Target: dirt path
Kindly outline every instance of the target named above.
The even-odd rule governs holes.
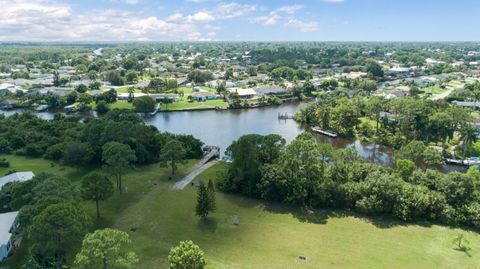
[[[199,175],[203,172],[218,162],[215,160],[207,163],[198,167],[198,166],[191,172],[180,180],[175,183],[172,187],[173,190],[182,190]]]

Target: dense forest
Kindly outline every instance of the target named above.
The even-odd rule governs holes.
[[[415,221],[428,220],[453,225],[465,225],[480,228],[480,209],[480,175],[476,167],[467,173],[454,172],[443,174],[432,168],[419,169],[412,160],[418,157],[417,145],[413,144],[403,149],[398,157],[396,169],[392,169],[369,163],[362,159],[354,149],[334,150],[331,144],[318,144],[311,134],[303,133],[287,146],[283,138],[277,135],[243,135],[228,148],[227,153],[234,160],[226,172],[218,175],[218,185],[224,191],[311,208],[347,208],[368,215],[390,216],[405,221]]]

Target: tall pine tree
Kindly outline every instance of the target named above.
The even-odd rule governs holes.
[[[210,179],[208,183],[208,187],[207,189],[209,197],[210,209],[210,211],[215,211],[216,209],[216,204],[215,191],[215,187],[213,181]]]
[[[203,218],[206,218],[210,212],[215,210],[215,192],[213,184],[214,183],[210,181],[208,185],[208,190],[207,188],[203,182],[202,182],[198,188],[197,195],[196,215],[197,215]]]

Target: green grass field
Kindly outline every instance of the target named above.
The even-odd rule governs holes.
[[[198,109],[212,109],[218,107],[222,108],[226,108],[228,107],[228,103],[221,99],[213,100],[208,100],[204,102],[190,102],[188,101],[186,96],[184,96],[181,101],[168,104],[163,104],[162,103],[160,111],[169,111],[184,110],[189,109],[193,110]]]
[[[112,104],[109,104],[109,108],[112,109],[133,109],[133,103],[125,101],[118,101]]]
[[[445,89],[435,86],[429,86],[431,87],[422,88],[421,90],[426,94],[439,94],[443,93],[448,90],[446,89]]]
[[[453,249],[449,239],[459,230],[425,223],[407,225],[386,219],[366,219],[345,211],[324,211],[306,212],[301,209],[217,192],[217,211],[209,216],[208,221],[202,222],[194,213],[196,198],[195,187],[190,186],[182,191],[169,190],[173,181],[168,180],[168,169],[155,164],[136,168],[124,177],[124,183],[128,188],[128,193],[114,196],[101,204],[102,220],[96,223],[96,228],[113,227],[128,232],[133,242],[132,247],[139,255],[140,261],[136,268],[167,268],[167,251],[181,240],[191,239],[205,251],[208,268],[428,268],[477,268],[480,264],[480,236],[473,232],[462,231],[471,242],[472,250],[467,254]],[[49,161],[12,156],[7,156],[13,166],[8,169],[0,169],[0,175],[11,169],[18,170],[49,171],[65,175],[77,181],[90,170],[66,168],[59,165],[51,166]],[[24,245],[6,264],[18,269],[28,246]],[[219,164],[204,172],[197,178],[206,180],[214,177],[226,164]],[[83,202],[92,218],[95,214],[93,202]],[[179,170],[186,171],[192,168],[196,161],[190,161]],[[232,223],[234,212],[239,214],[240,225],[236,226]],[[298,260],[300,255],[309,257],[307,261]],[[129,231],[132,227],[137,228],[136,232]],[[183,173],[179,173],[175,178],[181,177]]]

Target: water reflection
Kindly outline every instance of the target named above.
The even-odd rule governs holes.
[[[165,131],[177,134],[190,134],[200,139],[208,145],[215,145],[220,147],[223,155],[228,146],[235,140],[241,136],[247,134],[259,134],[263,135],[274,134],[278,134],[285,138],[288,143],[306,129],[291,119],[285,120],[278,119],[278,114],[281,113],[293,114],[299,111],[300,103],[290,103],[279,106],[250,109],[226,110],[219,111],[211,110],[207,111],[158,113],[156,116],[145,119],[145,123],[157,127],[160,131],[165,132]],[[356,149],[359,155],[371,162],[381,165],[394,167],[393,153],[393,149],[389,147],[363,141],[343,138],[333,138],[318,134],[313,134],[319,143],[330,143],[336,148],[342,148],[351,147]],[[442,170],[445,172],[455,170],[465,171],[464,167],[445,165]],[[46,112],[37,113],[41,118],[49,120],[53,118],[54,114]],[[7,116],[17,113],[22,113],[22,110],[0,111]]]

